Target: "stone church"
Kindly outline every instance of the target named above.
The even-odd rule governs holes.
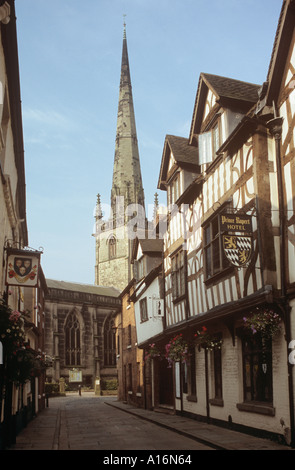
[[[71,388],[76,388],[79,384],[90,387],[95,387],[96,383],[117,378],[117,357],[119,346],[116,342],[116,324],[121,307],[120,293],[132,279],[131,267],[132,243],[128,236],[126,226],[132,215],[127,212],[134,203],[141,207],[143,224],[145,224],[144,193],[143,189],[139,157],[132,93],[125,24],[124,26],[123,42],[115,150],[111,199],[111,211],[110,220],[104,221],[101,215],[100,198],[98,197],[96,211],[96,248],[95,285],[90,285],[47,279],[48,293],[46,297],[45,312],[46,351],[52,363],[47,371],[47,381],[54,382],[64,379]]]
[[[126,287],[132,278],[131,265],[132,246],[133,240],[128,231],[128,224],[132,229],[132,218],[137,211],[137,233],[140,229],[144,230],[146,225],[144,195],[141,172],[134,110],[129,62],[127,46],[126,31],[124,27],[121,72],[115,150],[112,187],[111,192],[111,212],[110,217],[107,221],[102,218],[100,200],[98,196],[96,211],[96,251],[95,284],[100,285],[114,285],[122,290]]]

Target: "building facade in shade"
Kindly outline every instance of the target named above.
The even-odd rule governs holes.
[[[117,310],[120,309],[121,303],[119,297],[119,291],[113,288],[66,282],[47,279],[48,291],[45,304],[45,344],[46,352],[50,359],[50,366],[47,370],[47,381],[52,382],[58,382],[62,378],[73,390],[80,384],[89,387],[95,387],[97,381],[113,380],[117,378],[116,357],[116,342],[115,333],[116,322],[115,318]]]
[[[37,415],[45,406],[45,362],[44,339],[44,295],[47,288],[41,265],[34,271],[28,268],[34,258],[35,250],[29,248],[29,238],[26,213],[26,186],[20,81],[17,32],[17,24],[14,0],[1,0],[0,5],[0,247],[2,260],[0,270],[0,450],[5,449],[15,442],[16,436],[32,417]],[[27,279],[28,271],[35,281],[30,283]]]
[[[126,30],[124,25],[124,30],[121,69],[115,150],[111,196],[111,213],[108,220],[104,220],[101,214],[101,204],[100,197],[98,197],[96,211],[96,252],[95,281],[96,285],[113,285],[122,290],[126,287],[132,278],[131,263],[132,241],[128,235],[128,222],[133,218],[135,210],[134,203],[140,208],[139,216],[142,224],[145,224],[144,194],[142,181],[134,110],[129,62],[127,46]],[[141,228],[137,223],[137,229]]]
[[[266,437],[295,446],[295,373],[295,271],[294,267],[295,237],[294,201],[295,161],[294,141],[295,123],[295,0],[283,0],[269,68],[265,83],[259,85],[205,73],[200,74],[188,138],[167,135],[164,144],[158,185],[167,195],[167,205],[172,205],[163,242],[163,262],[157,278],[144,277],[134,288],[135,294],[131,296],[135,317],[138,347],[149,357],[151,373],[147,370],[142,382],[151,379],[150,397],[144,402],[154,408],[168,409],[173,412],[262,437]],[[163,323],[155,317],[153,303],[149,302],[152,292],[157,295],[163,277]]]

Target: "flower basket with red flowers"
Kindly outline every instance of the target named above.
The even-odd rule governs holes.
[[[149,343],[149,349],[146,350],[145,353],[144,359],[146,362],[152,360],[150,359],[157,358],[155,357],[161,358],[161,353],[157,346],[156,347],[155,343],[151,343],[150,345]]]
[[[188,360],[189,356],[188,348],[188,344],[184,339],[181,333],[180,335],[177,335],[173,338],[166,344],[165,349],[165,356],[169,364],[170,368],[172,364],[174,362],[185,362]]]
[[[30,378],[33,367],[33,358],[32,353],[26,346],[25,342],[24,319],[22,313],[16,311],[12,311],[2,299],[0,302],[0,341],[2,342],[4,355],[4,364],[6,376],[8,380],[17,383],[25,383],[26,380]]]
[[[196,344],[203,348],[207,350],[221,349],[222,343],[222,339],[218,337],[215,335],[209,334],[206,327],[202,326],[201,330],[197,331],[194,336]]]

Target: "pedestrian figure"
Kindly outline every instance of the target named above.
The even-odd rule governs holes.
[[[78,387],[79,391],[79,396],[81,396],[81,387],[80,383]]]

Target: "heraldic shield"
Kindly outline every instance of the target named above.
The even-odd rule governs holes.
[[[223,235],[223,247],[225,255],[232,265],[239,267],[242,267],[248,265],[251,259],[253,248],[253,242],[251,236],[229,235]]]
[[[16,274],[21,277],[27,276],[31,271],[32,269],[32,260],[29,258],[27,258],[15,257],[14,262],[14,269]]]

